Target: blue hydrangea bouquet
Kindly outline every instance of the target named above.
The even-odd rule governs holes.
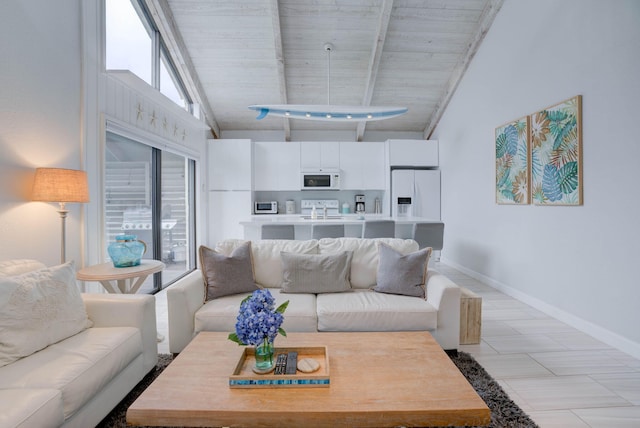
[[[256,349],[256,368],[260,370],[267,370],[273,367],[273,343],[278,333],[286,337],[286,333],[281,326],[284,320],[284,313],[289,303],[288,300],[275,309],[275,300],[269,291],[265,289],[260,289],[255,291],[241,302],[234,333],[229,334],[228,338],[241,345],[254,345]]]
[[[286,332],[280,327],[285,319],[283,315],[288,305],[289,301],[284,302],[276,310],[275,305],[275,300],[268,289],[260,289],[255,291],[241,302],[240,308],[235,327],[236,332],[229,335],[229,339],[241,345],[251,345],[258,346],[267,341],[272,344],[278,334],[286,336]]]

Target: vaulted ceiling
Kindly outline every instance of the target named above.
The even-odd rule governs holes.
[[[366,131],[405,131],[422,132],[428,138],[504,0],[148,0],[147,5],[179,67],[182,76],[200,104],[215,135],[228,130],[283,130],[287,140],[292,130],[353,130],[359,140]],[[326,104],[330,100],[331,104],[374,106],[408,106],[409,112],[397,118],[371,122],[337,123],[268,117],[256,121],[256,112],[246,108],[254,104]],[[330,53],[323,48],[327,42],[334,46]]]

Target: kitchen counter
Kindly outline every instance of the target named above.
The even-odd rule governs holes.
[[[391,219],[396,221],[396,238],[411,238],[413,225],[418,222],[439,222],[441,221],[422,217],[398,217],[394,218],[380,214],[366,213],[364,217],[354,214],[342,214],[338,216],[331,216],[325,220],[320,215],[318,219],[311,219],[305,216],[299,214],[295,215],[275,214],[254,215],[240,222],[244,229],[244,239],[251,240],[256,240],[260,239],[260,225],[267,223],[273,224],[294,225],[295,229],[295,239],[303,240],[311,238],[311,225],[324,223],[345,224],[345,236],[350,237],[361,237],[362,225],[365,220],[384,220]]]

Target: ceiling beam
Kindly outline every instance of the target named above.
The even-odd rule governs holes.
[[[379,23],[369,62],[365,91],[362,103],[362,106],[370,106],[381,59],[390,19],[393,6],[393,0],[384,0],[382,5]],[[366,122],[362,121],[358,123],[356,131],[356,141],[362,141],[365,130]]]
[[[188,91],[194,102],[197,102],[204,113],[206,122],[211,129],[215,138],[220,138],[220,130],[203,87],[196,72],[185,44],[173,18],[173,15],[167,0],[145,0],[145,3],[159,31],[176,66],[178,72]]]
[[[278,81],[279,85],[280,99],[280,104],[288,104],[288,99],[286,87],[286,82],[284,58],[280,20],[278,0],[270,0],[270,6],[272,22],[274,43],[274,50],[277,67]],[[286,141],[290,141],[291,130],[290,127],[290,122],[288,118],[283,118],[284,136]]]
[[[444,113],[460,82],[493,22],[502,5],[505,0],[489,0],[483,11],[479,21],[478,30],[471,41],[463,58],[459,61],[451,75],[444,93],[436,105],[436,108],[423,133],[425,139],[429,139]]]

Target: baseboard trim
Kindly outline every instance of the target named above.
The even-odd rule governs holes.
[[[640,359],[640,344],[632,341],[618,334],[584,319],[576,316],[548,303],[524,293],[523,292],[489,277],[467,268],[449,259],[442,258],[440,263],[450,266],[483,283],[526,304],[595,338],[606,344],[630,355],[635,358]]]

